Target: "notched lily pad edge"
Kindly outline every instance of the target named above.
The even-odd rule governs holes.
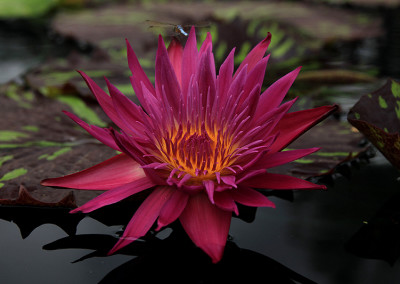
[[[72,190],[64,196],[60,201],[56,202],[44,202],[37,199],[32,196],[24,185],[21,184],[19,187],[18,197],[15,199],[0,199],[0,206],[6,205],[7,206],[34,206],[38,207],[69,208],[77,208],[76,199],[74,194]]]

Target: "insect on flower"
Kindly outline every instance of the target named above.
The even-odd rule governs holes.
[[[149,29],[153,30],[155,32],[159,32],[167,36],[171,36],[171,37],[176,39],[183,43],[184,42],[186,42],[191,27],[195,27],[197,30],[210,27],[210,24],[206,22],[202,22],[191,25],[185,24],[176,24],[161,22],[150,20],[146,20],[145,22]]]
[[[160,35],[155,66],[155,85],[148,79],[128,41],[127,47],[128,66],[132,72],[131,84],[142,106],[137,106],[106,79],[110,96],[84,73],[80,73],[106,113],[121,130],[91,126],[73,114],[65,112],[71,119],[104,144],[122,153],[88,169],[66,176],[43,180],[41,185],[63,187],[86,190],[106,190],[102,194],[73,211],[86,213],[117,202],[143,190],[149,190],[150,194],[140,206],[125,229],[123,235],[112,249],[111,254],[146,234],[156,221],[159,229],[178,219],[191,240],[216,262],[222,258],[229,230],[232,214],[240,214],[237,205],[274,207],[273,203],[255,188],[278,189],[322,189],[326,187],[293,177],[270,173],[268,169],[299,159],[318,150],[318,148],[282,151],[288,144],[336,109],[335,105],[288,113],[296,99],[281,103],[299,72],[300,67],[281,78],[261,93],[261,86],[269,56],[264,56],[271,39],[271,34],[253,48],[234,73],[234,49],[228,56],[216,74],[210,33],[198,51],[194,27],[192,27],[184,48],[178,41],[173,40],[167,49]]]

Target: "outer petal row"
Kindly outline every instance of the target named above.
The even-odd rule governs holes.
[[[295,177],[285,175],[269,173],[266,172],[259,174],[244,181],[241,185],[255,188],[268,189],[290,190],[297,189],[326,189],[326,186],[322,185],[315,184]]]
[[[335,111],[337,110],[338,106],[336,105],[329,106],[325,106],[319,107],[312,109],[294,112],[286,114],[279,122],[271,134],[279,134],[276,140],[269,150],[269,153],[273,153],[279,151],[283,149],[302,134]]]
[[[149,188],[155,185],[149,178],[145,177],[136,180],[130,183],[125,184],[119,187],[109,190],[93,199],[81,206],[71,211],[71,213],[81,212],[86,213],[91,212],[99,208],[112,204],[116,203],[132,195]]]
[[[101,163],[79,172],[61,177],[57,178],[45,179],[40,183],[44,186],[54,186],[78,189],[97,190],[108,190],[146,177],[145,173],[138,163],[128,156],[124,154],[120,154]]]
[[[161,186],[163,187],[157,187],[146,199],[135,213],[133,217],[127,226],[122,236],[117,243],[111,250],[108,254],[111,254],[132,242],[145,235],[151,227],[159,215],[161,210],[165,203],[175,191],[170,187]]]
[[[208,198],[205,194],[198,194],[191,197],[190,198],[185,209],[179,218],[183,227],[193,242],[211,257],[213,263],[218,262],[222,257],[227,239],[231,220],[231,212],[222,210],[211,204]]]

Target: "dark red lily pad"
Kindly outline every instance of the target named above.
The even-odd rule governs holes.
[[[360,144],[363,137],[360,133],[354,131],[350,125],[339,121],[331,117],[314,127],[298,139],[288,146],[288,149],[300,149],[316,147],[321,147],[319,151],[293,162],[270,170],[274,172],[294,175],[301,178],[307,178],[333,174],[339,165],[358,158],[369,157],[367,146]]]
[[[70,191],[68,195],[67,195],[59,201],[57,202],[47,202],[47,203],[38,200],[33,197],[32,196],[22,184],[19,189],[18,197],[15,199],[0,199],[0,204],[5,205],[14,205],[12,206],[19,205],[36,206],[59,207],[63,207],[72,208],[77,207],[75,199],[75,197],[72,191]]]
[[[388,80],[383,87],[370,94],[364,95],[354,106],[350,111],[348,115],[348,121],[353,125],[371,141],[396,168],[400,170],[400,84],[393,80]]]
[[[71,190],[62,190],[42,187],[38,184],[43,178],[63,175],[89,167],[114,155],[115,151],[102,145],[96,140],[90,137],[62,113],[63,109],[73,111],[69,106],[56,99],[47,98],[17,85],[3,85],[0,89],[0,111],[2,115],[0,122],[0,204],[15,205],[22,205],[65,206],[69,207],[77,206],[71,203],[57,203],[67,196]],[[96,196],[100,192],[92,192],[76,191],[75,196],[78,205],[83,203]],[[94,104],[91,108],[99,119],[107,126],[107,118],[100,110],[98,106]],[[26,185],[26,190],[20,195],[20,184]],[[31,198],[21,198],[29,194]]]

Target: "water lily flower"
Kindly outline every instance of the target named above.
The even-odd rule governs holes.
[[[282,151],[289,144],[300,135],[334,111],[336,106],[324,106],[304,111],[288,112],[296,99],[281,103],[299,72],[298,68],[281,78],[261,93],[261,88],[269,56],[264,56],[271,39],[271,34],[253,48],[234,73],[234,49],[227,57],[216,74],[210,33],[206,38],[198,51],[194,28],[192,28],[184,48],[179,42],[173,40],[167,49],[160,35],[155,65],[155,85],[152,84],[141,67],[133,50],[127,40],[127,54],[129,67],[132,72],[131,83],[141,106],[136,105],[106,79],[110,96],[84,73],[80,73],[105,112],[121,131],[89,125],[73,114],[66,112],[68,116],[94,137],[106,145],[122,153],[88,169],[62,177],[43,180],[42,185],[88,190],[106,190],[102,194],[83,205],[71,211],[87,213],[104,206],[115,203],[141,191],[149,190],[149,194],[138,209],[127,226],[122,236],[110,252],[111,254],[146,234],[156,221],[158,230],[178,219],[192,241],[216,262],[222,258],[230,226],[232,213],[239,215],[237,204],[258,207],[274,207],[273,203],[255,188],[282,190],[321,189],[325,187],[295,177],[271,173],[267,169],[299,159],[318,150],[318,148]]]

